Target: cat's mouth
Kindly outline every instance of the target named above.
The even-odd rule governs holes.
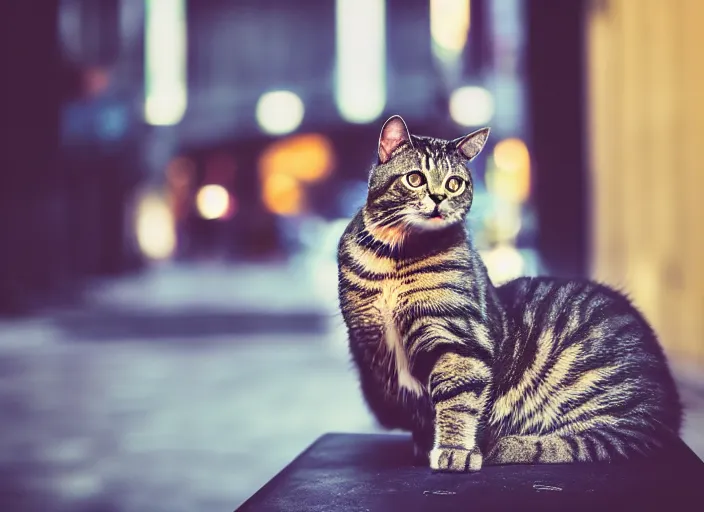
[[[435,208],[431,214],[429,215],[429,219],[432,221],[440,221],[444,220],[444,218],[440,211],[438,207],[435,207]]]
[[[447,214],[447,212],[443,213],[437,206],[431,211],[417,212],[420,214],[415,217],[415,222],[412,223],[421,229],[433,230],[442,229],[452,223],[452,216]]]

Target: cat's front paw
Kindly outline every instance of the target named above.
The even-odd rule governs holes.
[[[481,470],[483,462],[483,457],[478,447],[468,450],[460,448],[450,447],[436,447],[431,450],[429,458],[430,460],[430,467],[433,471],[452,472],[472,472]]]

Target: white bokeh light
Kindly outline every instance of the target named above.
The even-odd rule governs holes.
[[[174,125],[180,122],[186,110],[188,101],[186,59],[187,51],[186,4],[185,0],[146,0],[145,5],[145,109],[144,114],[146,122],[152,125]]]
[[[336,0],[336,54],[335,99],[339,113],[344,120],[353,123],[368,123],[374,121],[382,114],[386,104],[386,9],[385,0]]]
[[[176,235],[173,214],[164,198],[154,193],[149,193],[141,197],[137,205],[136,218],[136,237],[140,249],[147,258],[154,260],[161,260],[168,259],[176,249]]]
[[[256,106],[256,118],[259,125],[264,132],[274,135],[282,135],[290,133],[297,129],[303,121],[305,109],[302,100],[293,92],[280,90],[268,92],[262,95],[259,99]]]
[[[202,217],[209,220],[218,219],[223,217],[228,213],[230,206],[230,196],[226,189],[220,185],[210,184],[201,187],[196,196],[196,205],[199,212]]]
[[[440,58],[450,60],[459,58],[465,46],[470,26],[470,0],[430,0],[430,26],[433,52]]]
[[[457,89],[451,94],[449,105],[449,109],[451,117],[457,124],[468,127],[485,125],[489,123],[494,115],[494,102],[492,94],[486,89],[482,87],[472,86],[465,86]]]
[[[490,279],[497,284],[502,284],[526,274],[526,263],[524,258],[520,251],[511,245],[506,244],[502,244],[485,251],[479,251],[482,258],[486,266]]]

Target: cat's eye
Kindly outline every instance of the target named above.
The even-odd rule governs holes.
[[[406,175],[406,181],[411,187],[416,188],[422,186],[425,182],[425,177],[421,172],[417,171],[412,171]]]
[[[463,182],[462,178],[456,177],[450,177],[446,182],[445,186],[448,191],[452,193],[456,193],[461,189]]]

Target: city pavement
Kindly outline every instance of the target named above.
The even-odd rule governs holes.
[[[337,313],[334,264],[326,260],[284,266],[255,267],[204,265],[188,268],[163,267],[141,276],[125,278],[91,289],[85,307],[54,311],[36,318],[0,321],[0,510],[55,512],[131,512],[232,511],[318,436],[329,431],[373,432],[377,430],[362,402],[347,353],[341,319]],[[692,410],[684,439],[704,457],[704,395],[694,373],[682,393]]]

